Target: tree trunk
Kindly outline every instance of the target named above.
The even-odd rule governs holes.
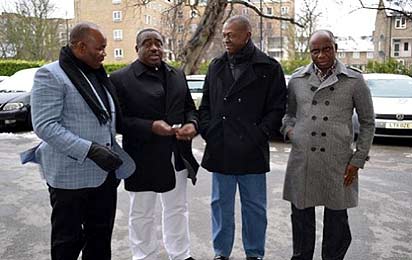
[[[204,52],[206,52],[212,41],[214,36],[219,32],[215,31],[219,29],[224,17],[225,9],[227,5],[227,0],[209,0],[204,13],[200,22],[194,34],[189,42],[185,46],[181,56],[183,66],[182,67],[185,73],[188,75],[196,73],[199,66]]]

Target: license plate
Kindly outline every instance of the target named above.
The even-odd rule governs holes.
[[[385,124],[385,128],[398,129],[412,129],[412,122],[390,122]]]

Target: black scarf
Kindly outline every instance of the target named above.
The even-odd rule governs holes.
[[[110,81],[108,80],[107,75],[103,67],[97,69],[93,69],[88,66],[81,61],[76,58],[69,47],[67,46],[61,48],[59,59],[59,63],[62,68],[71,81],[93,112],[99,121],[100,125],[106,124],[111,117],[111,111],[106,112],[99,102],[96,96],[88,83],[80,71],[80,68],[84,73],[89,72],[93,72],[103,88],[107,89],[110,94],[114,100],[114,94],[112,90],[113,89]]]
[[[246,45],[240,50],[236,53],[232,55],[228,55],[228,59],[230,63],[236,65],[249,61],[255,51],[255,46],[252,41],[253,40],[249,39]]]

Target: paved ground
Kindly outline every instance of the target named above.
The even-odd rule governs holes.
[[[401,140],[375,141],[371,154],[372,160],[361,173],[360,186],[360,207],[349,210],[353,241],[346,259],[353,260],[412,260],[412,143]],[[50,207],[46,187],[39,176],[37,166],[32,164],[23,166],[19,164],[18,153],[36,144],[38,140],[31,131],[16,134],[0,133],[0,251],[0,260],[49,260]],[[291,232],[289,204],[281,199],[284,174],[290,146],[281,142],[271,142],[271,171],[268,175],[268,214],[269,220],[267,234],[266,260],[279,260],[290,259],[291,251]],[[193,256],[197,259],[212,259],[213,254],[210,239],[210,174],[201,169],[198,176],[199,180],[196,186],[189,185],[188,192],[189,196],[191,236]],[[127,237],[128,194],[120,186],[118,209],[113,241],[113,260],[131,259]],[[235,244],[231,259],[236,260],[244,259],[241,240],[239,204],[237,204],[237,230]],[[315,259],[320,259],[321,228],[322,210],[319,208],[317,225],[318,233]],[[203,141],[198,137],[193,144],[196,157],[200,159],[203,152]],[[162,248],[158,260],[168,259]],[[158,227],[159,243],[161,247],[160,226]]]

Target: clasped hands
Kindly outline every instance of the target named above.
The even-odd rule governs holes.
[[[192,139],[197,133],[195,127],[193,123],[187,123],[182,126],[183,127],[177,128],[172,128],[169,124],[162,120],[157,120],[153,122],[152,127],[152,132],[158,135],[163,136],[170,136],[175,135],[177,140],[181,140],[188,141]]]

